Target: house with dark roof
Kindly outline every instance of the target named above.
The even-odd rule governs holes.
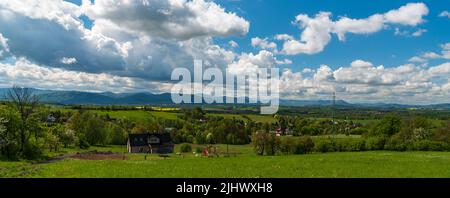
[[[142,134],[129,134],[128,136],[127,147],[129,153],[172,153],[174,149],[174,145],[171,140],[170,134],[168,133],[144,133]]]

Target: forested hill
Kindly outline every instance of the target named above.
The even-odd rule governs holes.
[[[76,104],[95,105],[144,105],[173,104],[170,93],[155,94],[151,93],[117,93],[105,92],[99,93],[75,91],[63,91],[47,90],[33,89],[34,93],[40,96],[41,101],[45,103],[72,105]],[[350,103],[343,100],[336,100],[336,104],[337,106],[369,108],[422,108],[445,109],[450,109],[450,103],[443,104],[423,105],[409,105],[385,103]],[[280,100],[280,104],[283,106],[329,106],[333,104],[332,100]],[[0,98],[4,101],[9,88],[0,88]]]

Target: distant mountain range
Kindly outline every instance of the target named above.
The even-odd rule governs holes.
[[[41,101],[45,103],[68,105],[150,105],[173,104],[170,93],[155,94],[151,93],[116,93],[108,92],[98,93],[74,91],[64,91],[46,90],[34,89],[34,93],[40,96]],[[426,105],[411,105],[387,103],[350,103],[343,100],[336,100],[336,106],[343,107],[368,108],[419,108],[442,109],[450,109],[450,103]],[[329,106],[333,104],[333,100],[280,100],[280,104],[283,106]],[[5,96],[9,89],[7,88],[0,88],[0,99],[5,100]]]

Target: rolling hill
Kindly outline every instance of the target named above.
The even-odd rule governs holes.
[[[39,96],[42,102],[46,103],[68,105],[150,105],[173,104],[170,93],[157,94],[140,92],[138,93],[116,93],[108,92],[96,93],[92,92],[70,91],[42,90],[40,89],[33,89],[33,92]],[[425,105],[409,105],[403,104],[381,103],[352,103],[342,100],[336,100],[336,105],[344,107],[365,108],[421,108],[444,109],[450,109],[450,103]],[[333,104],[332,100],[285,100],[281,99],[279,103],[283,106],[295,106],[299,107],[304,106],[329,106]],[[0,99],[6,100],[6,94],[10,88],[0,88]]]

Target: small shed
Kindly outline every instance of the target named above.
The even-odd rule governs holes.
[[[174,149],[174,145],[171,140],[170,134],[168,133],[143,133],[141,134],[129,134],[128,136],[127,147],[129,153],[172,153]]]

